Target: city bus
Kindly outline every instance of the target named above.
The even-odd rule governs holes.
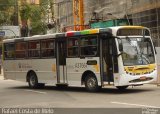
[[[51,84],[57,86],[65,85],[66,86],[76,86],[85,87],[89,91],[96,91],[103,87],[114,86],[119,89],[122,90],[126,89],[129,86],[136,86],[141,85],[155,81],[157,77],[156,52],[151,37],[149,29],[145,27],[139,26],[121,26],[117,27],[113,27],[93,29],[89,29],[81,31],[71,31],[64,33],[59,33],[43,35],[38,35],[30,37],[16,38],[3,40],[3,62],[4,78],[9,79],[23,81],[28,82],[30,88],[42,87],[46,84]]]

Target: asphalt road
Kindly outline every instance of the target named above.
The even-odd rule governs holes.
[[[122,92],[118,90],[114,87],[110,87],[104,88],[100,91],[95,93],[90,93],[85,90],[85,88],[74,87],[62,88],[57,88],[53,86],[46,86],[45,88],[41,89],[31,89],[29,88],[27,83],[23,82],[8,80],[4,80],[0,79],[0,107],[3,108],[20,108],[24,107],[31,108],[49,108],[47,107],[54,108],[69,108],[73,109],[78,108],[85,108],[85,110],[87,110],[86,108],[99,108],[96,110],[103,110],[100,108],[109,108],[107,109],[116,108],[147,108],[145,107],[152,108],[160,108],[160,88],[155,85],[149,84],[141,86],[133,87],[129,87],[126,91]],[[160,112],[159,110],[157,114],[159,114]]]

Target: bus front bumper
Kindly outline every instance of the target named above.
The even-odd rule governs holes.
[[[128,86],[133,85],[133,86],[145,84],[155,82],[157,81],[157,72],[152,72],[151,74],[138,76],[133,76],[126,74],[124,74],[120,75],[119,83],[116,85],[114,86],[126,86],[127,85]]]

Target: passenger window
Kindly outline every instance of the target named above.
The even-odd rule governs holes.
[[[38,41],[30,41],[28,45],[29,45],[28,54],[29,57],[34,58],[40,57],[40,42]]]
[[[48,39],[50,40],[42,40],[41,43],[41,56],[44,57],[54,57],[55,55],[55,43],[53,39]]]
[[[68,52],[68,56],[71,57],[77,57],[79,55],[78,46],[78,38],[68,38],[67,46]]]
[[[4,51],[5,59],[14,59],[15,57],[15,44],[13,43],[8,43],[4,44]]]
[[[97,55],[97,44],[98,46],[97,40],[97,36],[92,36],[94,35],[90,36],[87,36],[81,37],[80,49],[82,57],[83,56],[93,56]]]
[[[15,50],[16,56],[14,57],[19,58],[27,58],[27,42],[19,42],[18,43],[17,42],[15,46]]]

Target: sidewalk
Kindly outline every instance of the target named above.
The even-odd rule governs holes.
[[[0,80],[4,80],[3,71],[1,69]]]
[[[4,80],[3,74],[2,76],[0,73],[0,80]]]

